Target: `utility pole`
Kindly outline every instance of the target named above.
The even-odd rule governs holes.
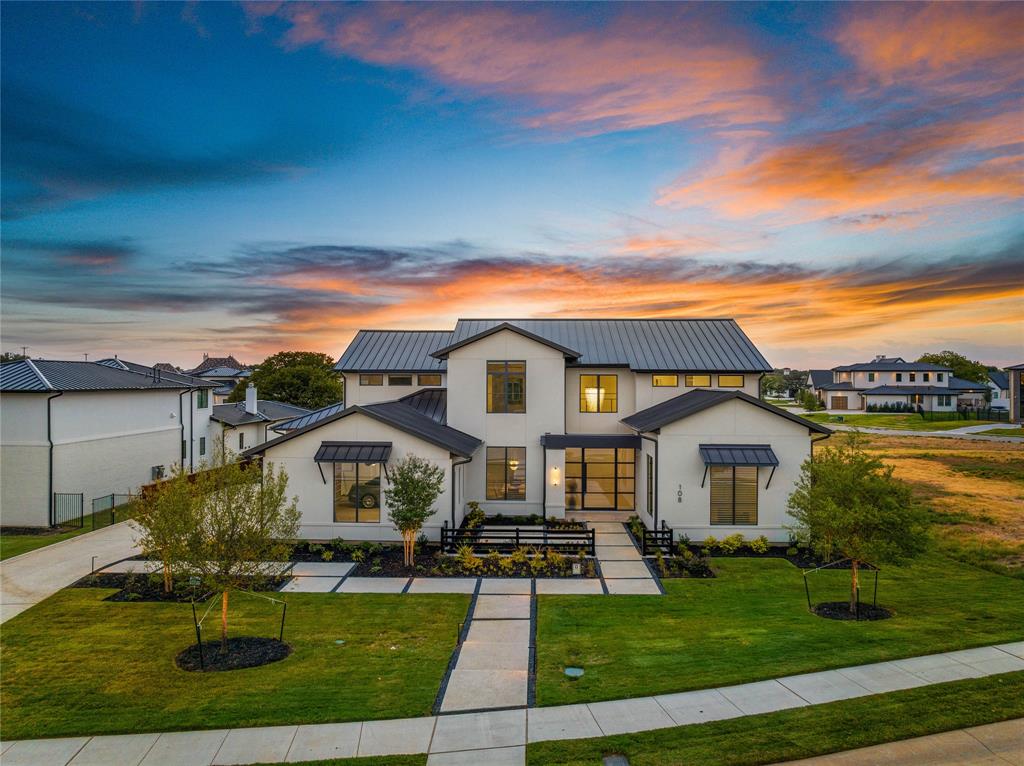
[[[22,355],[26,358],[27,358],[27,351],[29,347],[27,346],[23,346],[21,347],[22,351]]]

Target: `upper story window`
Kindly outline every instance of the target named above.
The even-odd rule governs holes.
[[[916,373],[912,372],[910,373],[909,374],[909,381],[911,382],[915,382],[916,380]]]
[[[868,382],[874,382],[876,379],[876,374],[873,372],[868,372],[867,374],[867,378]]]
[[[678,387],[678,375],[674,374],[656,374],[652,376],[652,385],[655,387]]]
[[[392,386],[411,386],[413,383],[413,379],[412,375],[388,375],[388,384]]]
[[[383,374],[360,374],[359,379],[359,384],[362,386],[383,386]]]
[[[718,375],[718,387],[742,387],[744,384],[744,375]]]
[[[686,375],[684,378],[684,384],[688,387],[711,387],[711,375]]]
[[[204,388],[197,391],[197,401],[196,405],[198,409],[206,409],[209,405],[209,390]]]
[[[432,373],[430,374],[418,374],[418,385],[423,386],[441,386],[441,374],[437,373]]]
[[[525,413],[525,377],[526,361],[488,361],[487,366],[487,413]]]
[[[898,372],[895,374],[895,378],[896,382],[902,382],[903,377],[902,373]]]
[[[617,375],[580,375],[580,412],[587,413],[612,413],[617,412]]]
[[[925,382],[929,382],[930,380],[930,373],[926,372],[924,373],[923,374],[923,381]]]
[[[944,380],[944,373],[940,372],[938,372],[936,376],[938,382],[943,382]]]

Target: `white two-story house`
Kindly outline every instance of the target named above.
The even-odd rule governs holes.
[[[333,406],[296,420],[285,434],[243,453],[286,468],[302,514],[301,535],[309,539],[397,539],[387,517],[386,494],[389,466],[410,452],[430,460],[445,472],[445,489],[424,532],[436,540],[443,525],[459,526],[471,500],[491,514],[622,520],[635,513],[652,526],[666,524],[695,540],[737,532],[782,543],[788,539],[786,502],[814,440],[826,437],[830,430],[758,400],[760,377],[772,368],[733,320],[637,319],[465,319],[450,332],[364,331],[358,334],[335,366],[346,378],[346,407]]]
[[[951,368],[940,365],[918,362],[906,362],[903,358],[877,356],[873,361],[840,366],[832,368],[832,382],[815,384],[815,392],[829,410],[861,410],[874,409],[884,405],[905,407],[913,410],[922,409],[926,411],[955,411],[960,406],[983,406],[987,385],[954,377]]]

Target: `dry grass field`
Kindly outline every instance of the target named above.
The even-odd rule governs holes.
[[[917,497],[933,511],[936,524],[936,536],[940,549],[957,559],[1024,579],[1024,444],[940,438],[861,435],[866,447],[895,467],[895,475],[911,485]],[[828,442],[847,437],[837,432]]]

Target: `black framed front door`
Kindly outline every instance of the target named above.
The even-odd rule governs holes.
[[[565,451],[566,493],[566,511],[633,511],[635,507],[635,469],[636,451],[632,448],[595,447],[589,448],[567,447]]]

